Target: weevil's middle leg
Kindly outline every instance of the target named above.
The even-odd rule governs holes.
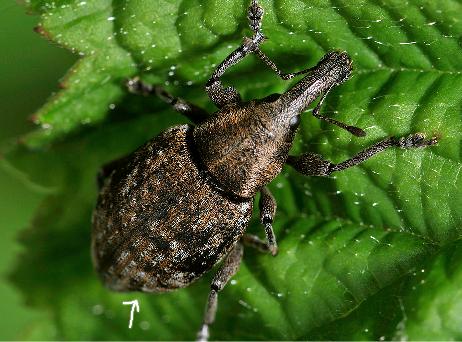
[[[270,252],[274,256],[277,254],[278,250],[277,244],[272,225],[277,206],[276,201],[267,187],[264,187],[260,192],[261,196],[259,201],[260,217],[260,222],[264,225],[266,238],[266,242],[262,240],[258,237],[254,235],[249,234],[245,234],[242,239],[242,242],[246,245],[250,246],[257,249],[262,252]]]
[[[134,78],[127,81],[127,87],[130,92],[146,96],[153,94],[157,96],[163,101],[171,105],[174,110],[184,115],[190,119],[193,123],[198,124],[202,122],[208,118],[209,114],[203,109],[180,98],[175,97],[166,91],[163,87],[149,84],[143,82],[137,77]]]
[[[277,254],[278,250],[277,244],[272,225],[277,206],[276,201],[267,187],[265,187],[260,191],[261,195],[259,203],[260,217],[261,223],[264,225],[265,233],[269,250],[273,256]]]
[[[360,152],[355,156],[341,163],[335,164],[323,159],[319,154],[307,153],[300,156],[289,156],[286,163],[293,167],[299,172],[305,175],[312,176],[327,176],[336,171],[340,171],[351,167],[357,165],[384,150],[391,147],[412,148],[419,148],[433,145],[437,143],[437,139],[434,137],[428,140],[427,141],[422,133],[418,133],[400,138],[391,137],[381,141]]]
[[[243,246],[239,241],[227,256],[223,264],[214,277],[211,284],[211,291],[210,291],[204,315],[203,324],[197,336],[197,341],[207,341],[209,336],[209,326],[213,323],[215,319],[218,301],[218,294],[225,286],[238,269],[243,256]]]
[[[264,253],[268,253],[272,252],[270,251],[268,243],[257,236],[252,234],[245,234],[242,238],[242,243],[246,246],[256,249],[261,252]]]

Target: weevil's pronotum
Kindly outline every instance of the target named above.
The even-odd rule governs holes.
[[[147,95],[156,94],[178,111],[189,117],[195,125],[181,125],[173,127],[154,138],[128,156],[104,166],[99,177],[101,189],[93,218],[92,250],[95,267],[106,285],[113,290],[156,292],[172,290],[188,286],[222,260],[222,265],[213,279],[198,340],[207,340],[209,327],[214,320],[217,307],[217,296],[237,270],[243,254],[243,245],[250,245],[277,255],[277,246],[272,224],[276,209],[276,201],[266,187],[281,171],[284,164],[288,164],[303,175],[314,176],[327,176],[355,165],[392,146],[407,148],[425,147],[436,143],[436,138],[425,140],[423,134],[418,133],[402,138],[390,137],[375,144],[342,163],[334,164],[313,153],[306,153],[296,157],[288,155],[300,120],[300,116],[317,97],[322,97],[313,111],[314,116],[343,128],[357,136],[365,136],[364,131],[359,128],[319,115],[323,101],[331,89],[348,79],[352,70],[352,63],[347,53],[334,51],[326,54],[314,68],[284,75],[259,47],[265,38],[261,30],[262,8],[253,0],[248,10],[248,17],[253,36],[248,38],[217,67],[205,87],[207,94],[219,110],[210,116],[203,110],[179,98],[175,98],[161,88],[143,83],[138,79],[129,80],[129,90]],[[290,79],[298,75],[306,75],[284,94],[273,94],[265,98],[244,102],[235,88],[223,86],[220,79],[226,70],[250,54],[255,54],[283,79]],[[259,191],[261,195],[259,202],[260,217],[266,236],[266,242],[245,232],[252,214],[254,197]]]

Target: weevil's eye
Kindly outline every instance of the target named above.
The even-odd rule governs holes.
[[[268,96],[263,99],[263,102],[270,103],[276,101],[281,95],[277,93],[273,93],[275,94],[272,94]]]
[[[291,118],[289,122],[289,126],[292,128],[294,128],[298,127],[298,126],[300,122],[300,115],[296,115]]]

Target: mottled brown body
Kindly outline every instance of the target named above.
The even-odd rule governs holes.
[[[183,125],[174,127],[154,138],[125,159],[123,165],[114,169],[105,179],[93,218],[93,258],[98,272],[107,286],[115,290],[137,290],[150,292],[170,290],[186,286],[206,272],[232,248],[245,231],[252,212],[252,201],[231,198],[221,191],[200,167],[194,149],[190,126]]]
[[[356,165],[390,147],[415,148],[430,146],[437,142],[436,138],[426,140],[423,134],[417,133],[402,138],[388,137],[340,163],[334,164],[313,153],[308,152],[298,156],[288,156],[302,114],[317,98],[322,97],[312,112],[313,116],[342,128],[359,137],[367,134],[361,129],[319,114],[322,103],[332,88],[348,80],[352,71],[352,61],[346,52],[334,51],[327,53],[315,67],[288,74],[283,74],[259,48],[265,38],[261,30],[263,11],[256,0],[252,0],[247,14],[253,38],[245,38],[242,45],[232,52],[215,70],[205,88],[211,100],[220,109],[211,116],[198,107],[171,95],[160,87],[146,84],[136,78],[128,82],[130,91],[147,95],[154,93],[178,111],[189,117],[195,126],[182,125],[172,128],[152,140],[127,157],[105,166],[100,177],[102,187],[93,217],[93,233],[92,238],[94,263],[105,284],[115,290],[165,291],[187,286],[223,259],[223,263],[213,279],[198,339],[205,342],[209,335],[209,327],[215,319],[218,294],[239,268],[245,244],[276,256],[278,249],[272,224],[276,211],[276,201],[266,186],[280,173],[286,163],[305,176],[326,176]],[[263,99],[243,102],[236,88],[222,86],[221,77],[227,69],[252,53],[256,55],[283,79],[290,79],[298,75],[305,76],[283,94],[273,94]],[[260,221],[264,228],[266,240],[244,233],[252,214],[253,198],[260,191]]]
[[[281,171],[286,159],[294,137],[298,122],[294,125],[290,125],[290,118],[281,118],[279,114],[278,101],[262,101],[255,100],[247,103],[233,104],[224,107],[209,119],[195,128],[193,135],[201,159],[204,165],[226,192],[240,197],[251,198],[264,186],[276,177]]]

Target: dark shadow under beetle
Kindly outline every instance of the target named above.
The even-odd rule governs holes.
[[[129,80],[128,85],[130,91],[146,95],[155,94],[171,105],[174,109],[190,118],[195,125],[182,125],[173,127],[162,133],[128,156],[105,165],[99,176],[100,192],[93,218],[92,249],[94,264],[104,283],[112,290],[156,292],[186,287],[223,259],[223,263],[212,281],[202,326],[198,334],[198,340],[208,340],[209,326],[214,320],[217,307],[217,295],[237,271],[243,254],[243,245],[250,245],[273,255],[277,255],[277,245],[272,226],[277,202],[265,186],[279,174],[286,163],[306,176],[327,176],[355,165],[392,146],[404,148],[425,147],[436,143],[436,137],[426,141],[422,133],[416,133],[404,138],[390,137],[375,144],[342,163],[334,164],[313,153],[307,153],[297,156],[288,156],[300,119],[300,114],[321,95],[321,99],[312,113],[315,117],[336,125],[357,136],[365,136],[365,131],[319,114],[323,102],[331,89],[347,80],[352,72],[351,60],[347,53],[335,51],[327,53],[315,67],[286,75],[258,48],[265,38],[261,30],[263,9],[253,0],[248,11],[248,17],[253,36],[247,39],[218,66],[206,85],[206,92],[219,110],[211,116],[200,108],[171,95],[159,87],[142,83],[139,79]],[[227,69],[252,53],[256,55],[283,79],[290,79],[298,75],[306,75],[284,94],[273,94],[262,99],[243,102],[236,88],[223,86],[220,79]],[[259,203],[260,219],[266,233],[266,241],[245,233],[252,214],[253,198],[259,191],[261,195]]]

